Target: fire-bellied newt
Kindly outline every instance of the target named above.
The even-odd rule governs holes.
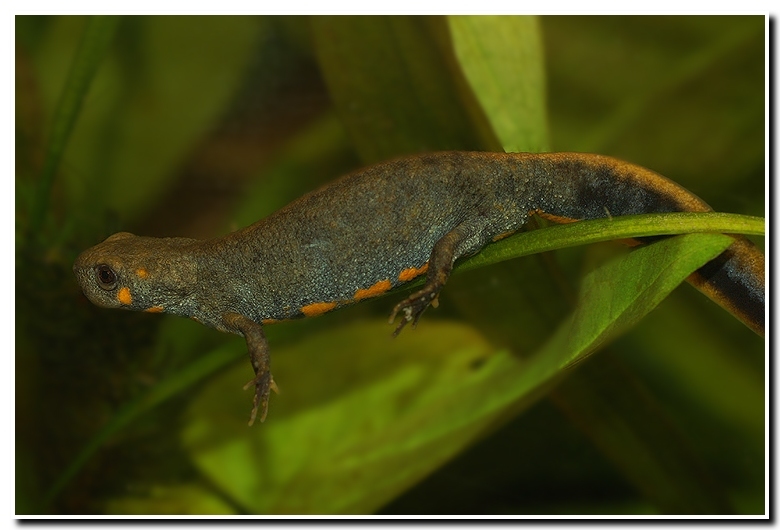
[[[444,286],[457,259],[475,253],[495,239],[520,229],[534,212],[556,222],[655,212],[711,211],[711,207],[683,187],[648,169],[599,154],[545,153],[438,152],[397,159],[356,171],[300,198],[271,215],[241,230],[211,240],[139,237],[122,231],[80,254],[73,269],[86,296],[98,306],[178,314],[222,331],[244,335],[256,377],[246,385],[255,387],[250,426],[259,411],[261,422],[266,417],[270,389],[277,389],[270,372],[270,357],[262,325],[276,321],[317,315],[382,293],[425,273],[425,286],[395,306],[390,320],[401,317],[396,334],[408,323],[415,323]],[[757,332],[764,334],[764,255],[745,238],[737,238],[729,248],[690,277],[690,282]]]

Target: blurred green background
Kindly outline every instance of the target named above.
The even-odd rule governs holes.
[[[154,236],[214,237],[255,221],[307,191],[365,164],[406,153],[450,149],[599,152],[642,164],[684,185],[720,211],[764,216],[765,159],[765,18],[759,17],[146,17],[16,16],[16,514],[244,514],[248,513],[515,514],[755,514],[765,513],[765,342],[686,284],[637,325],[574,369],[535,379],[528,375],[535,353],[569,314],[583,275],[624,251],[611,243],[527,257],[455,275],[441,295],[441,308],[427,312],[417,329],[390,341],[386,317],[401,292],[321,317],[268,327],[275,377],[283,393],[272,396],[268,421],[247,429],[251,396],[240,388],[252,376],[242,340],[175,317],[102,310],[91,305],[80,292],[70,269],[77,253],[119,230]]]

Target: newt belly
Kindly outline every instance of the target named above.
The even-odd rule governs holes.
[[[532,212],[558,222],[655,212],[708,211],[712,208],[685,188],[647,169],[609,157],[590,154],[564,153],[529,154],[523,153],[441,152],[392,160],[351,173],[303,197],[258,222],[223,237],[207,240],[138,237],[123,231],[80,254],[73,269],[86,296],[96,305],[181,315],[226,332],[244,335],[256,375],[250,384],[256,386],[250,425],[259,411],[263,421],[273,383],[263,323],[320,314],[382,294],[425,273],[426,285],[393,308],[391,321],[401,315],[396,334],[408,323],[415,324],[424,310],[436,299],[458,258],[475,253],[489,243],[522,228]],[[745,239],[737,238],[732,246],[690,278],[691,283],[757,332],[764,333],[764,255]]]

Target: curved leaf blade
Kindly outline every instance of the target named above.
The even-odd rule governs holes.
[[[500,378],[509,389],[508,374],[517,374],[519,362],[506,351],[497,351],[467,325],[431,322],[392,341],[386,322],[360,322],[321,333],[275,353],[273,371],[283,393],[274,400],[268,420],[258,428],[246,428],[247,396],[236,383],[246,378],[248,366],[238,366],[207,387],[192,405],[182,440],[198,467],[233,500],[251,513],[277,513],[320,514],[371,513],[432,471],[463,448],[505,404],[507,393],[496,392],[493,383]],[[332,345],[350,345],[335,350]]]
[[[616,262],[610,262],[587,277],[577,310],[538,353],[524,363],[505,351],[496,351],[468,327],[430,321],[395,341],[381,340],[388,327],[362,323],[329,331],[302,342],[275,357],[275,376],[284,390],[283,398],[275,399],[273,414],[261,429],[245,429],[246,399],[233,389],[246,368],[240,366],[209,386],[195,401],[182,440],[200,469],[234,501],[252,513],[370,513],[447,461],[508,409],[528,405],[539,396],[541,388],[645,315],[694,270],[729,246],[731,237],[714,234],[694,234],[673,238],[637,249]],[[328,351],[333,344],[350,345]]]
[[[111,43],[120,19],[115,16],[94,16],[89,18],[81,42],[74,58],[54,116],[52,130],[48,143],[42,171],[32,209],[29,229],[31,234],[38,234],[43,222],[48,206],[54,179],[61,160],[70,139],[72,131],[80,113],[82,105],[97,70]]]
[[[580,300],[574,313],[543,348],[540,356],[559,355],[559,368],[567,368],[582,360],[605,342],[637,322],[659,304],[674,288],[685,280],[691,273],[726,249],[733,241],[730,237],[718,234],[686,234],[642,247],[630,253],[623,259],[609,263],[585,277],[580,293]]]
[[[536,17],[526,16],[453,16],[447,18],[454,50],[465,76],[506,152],[539,152],[548,150],[548,130],[546,114],[546,92],[540,23]]]
[[[488,246],[479,254],[463,262],[457,269],[469,270],[495,263],[532,254],[576,246],[606,241],[654,236],[676,235],[689,233],[725,233],[763,236],[765,232],[765,222],[764,218],[734,214],[727,214],[714,212],[702,213],[677,213],[647,214],[582,221],[574,223],[551,226],[515,235]]]
[[[443,19],[436,17],[393,16],[388,17],[341,16],[337,17],[316,17],[312,19],[312,31],[319,63],[331,95],[353,143],[364,161],[375,162],[404,154],[449,149],[500,149],[500,145],[485,123],[478,104],[466,86],[452,52],[450,39]]]

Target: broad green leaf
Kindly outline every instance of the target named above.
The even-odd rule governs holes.
[[[390,17],[340,17],[313,17],[312,24],[315,50],[324,76],[335,104],[353,142],[364,161],[374,162],[405,154],[426,151],[454,149],[485,149],[500,150],[500,145],[490,129],[478,104],[468,89],[455,60],[444,19],[433,17],[394,16]]]
[[[497,351],[468,326],[432,321],[392,341],[386,321],[360,322],[322,333],[274,352],[273,369],[281,394],[273,396],[267,422],[252,429],[245,427],[250,397],[239,386],[250,374],[249,366],[238,366],[211,384],[194,400],[182,441],[200,469],[233,500],[251,513],[333,514],[370,513],[435,469],[463,448],[505,404],[506,395],[497,391],[496,380],[503,381],[503,389],[511,386],[507,376],[518,373],[518,361],[505,351]],[[334,351],[333,344],[343,345]]]
[[[641,386],[639,379],[628,367],[616,368],[622,358],[611,354],[575,373],[553,394],[553,402],[599,447],[602,452],[661,513],[731,513],[722,488],[702,462],[701,451],[682,441],[680,433],[675,429],[668,415]],[[556,236],[565,234],[579,243],[595,240],[618,227],[606,220],[603,224],[583,225],[574,233],[564,226],[556,226],[516,236],[516,242],[506,241],[507,249],[515,242],[514,252],[521,253],[522,240],[527,234],[543,244],[566,246],[566,242]],[[641,233],[643,223],[653,224],[658,233],[678,227],[677,223],[694,221],[690,214],[673,214],[672,218],[655,217],[613,219]],[[502,241],[482,253],[464,264],[464,268],[479,265],[479,261],[500,258]],[[763,231],[763,220],[752,218],[734,219],[736,225],[749,220],[750,230]],[[695,229],[707,231],[709,222],[717,223],[729,216],[722,214],[714,214]],[[669,338],[685,336],[684,332],[673,334],[668,326],[661,329],[670,332]],[[707,333],[702,330],[701,344],[706,343]],[[705,357],[713,352],[706,348],[701,350]],[[713,232],[730,230],[721,226]],[[536,246],[535,241],[528,240],[529,245]],[[615,372],[623,374],[615,379]]]
[[[83,126],[74,135],[70,156],[81,162],[77,170],[67,174],[72,204],[89,204],[95,221],[99,221],[107,208],[129,222],[137,219],[166,188],[198,142],[221,115],[241,81],[259,32],[258,22],[246,17],[140,17],[129,20],[136,25],[133,62],[123,61],[124,57],[114,57],[96,83],[103,89],[95,106],[86,107]]]
[[[608,357],[597,363],[590,363],[571,377],[553,394],[552,399],[592,440],[662,514],[727,514],[733,511],[722,488],[709,470],[704,467],[678,430],[673,427],[654,401],[640,386],[637,379],[614,359]],[[606,342],[640,320],[662,300],[693,270],[725,249],[731,241],[728,237],[715,234],[689,234],[644,247],[631,253],[624,259],[607,264],[585,277],[576,311],[538,353],[539,357],[558,358],[559,367],[568,367],[580,362]]]
[[[585,277],[581,290],[579,308],[543,349],[542,355],[553,355],[557,352],[568,352],[561,358],[562,366],[568,366],[582,359],[600,346],[608,338],[622,331],[639,320],[666,297],[669,293],[695,270],[727,248],[732,241],[730,237],[717,234],[687,234],[638,249],[624,259],[602,267]],[[621,280],[627,284],[621,288],[615,289],[615,283]]]
[[[510,407],[530,404],[538,395],[538,390],[644,316],[694,270],[726,248],[731,240],[727,235],[699,234],[678,237],[640,248],[619,261],[605,265],[586,278],[577,310],[538,353],[524,363],[504,351],[496,351],[467,326],[426,321],[415,332],[403,334],[398,340],[381,339],[388,329],[386,325],[359,323],[323,333],[274,354],[274,374],[283,393],[272,398],[273,413],[259,430],[244,428],[248,398],[236,390],[236,382],[248,376],[248,367],[237,367],[209,385],[194,401],[182,440],[201,470],[231,498],[252,513],[367,513],[375,510],[456,454]]]
[[[538,18],[525,16],[453,16],[447,18],[456,55],[470,86],[485,112],[505,151],[510,152],[539,152],[548,150],[546,107],[546,92],[541,34]]]

